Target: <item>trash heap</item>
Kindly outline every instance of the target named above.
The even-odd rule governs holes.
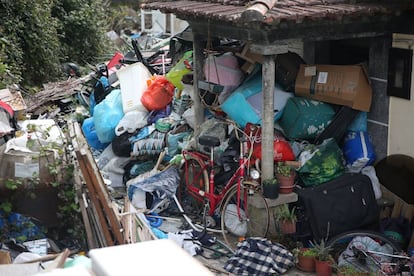
[[[203,65],[203,79],[198,80],[199,91],[195,91],[193,73],[193,51],[189,50],[164,74],[153,74],[149,63],[137,61],[127,64],[122,61],[124,57],[118,53],[106,64],[87,97],[83,94],[79,102],[90,114],[78,120],[80,128],[73,127],[69,135],[69,141],[75,149],[76,157],[75,165],[80,167],[83,179],[87,186],[86,197],[98,209],[104,210],[95,226],[106,224],[107,230],[98,227],[90,233],[98,241],[92,246],[101,247],[137,241],[124,233],[120,236],[115,235],[126,223],[109,207],[112,201],[120,204],[120,213],[135,212],[126,208],[122,199],[128,199],[136,209],[156,210],[158,214],[169,209],[169,204],[154,206],[164,197],[170,197],[176,193],[181,181],[177,167],[159,174],[164,165],[170,163],[180,164],[180,154],[183,149],[203,150],[194,138],[196,126],[194,100],[199,97],[205,110],[204,122],[200,126],[200,135],[207,133],[220,139],[221,145],[214,150],[219,161],[229,147],[228,129],[217,121],[217,116],[222,116],[234,121],[242,128],[251,130],[253,125],[260,133],[263,106],[261,56],[250,52],[248,44],[242,43],[240,47],[231,51],[207,52]],[[367,129],[367,114],[370,108],[372,92],[366,71],[359,65],[309,65],[295,52],[277,55],[274,97],[274,158],[276,167],[287,161],[299,161],[295,170],[296,180],[289,193],[316,187],[352,174],[367,175],[372,183],[370,204],[380,197],[379,185],[372,165],[376,157]],[[21,128],[22,133],[4,144],[1,163],[1,178],[24,179],[36,166],[41,182],[52,183],[42,172],[42,168],[53,163],[50,158],[60,158],[56,150],[67,146],[56,137],[49,131],[55,126],[48,121],[38,120],[34,122],[26,120],[26,126]],[[41,157],[29,165],[25,158],[34,151],[27,148],[34,137],[42,145],[54,146],[44,163],[42,150],[35,151]],[[138,180],[155,176],[160,179],[154,183],[166,183],[169,185],[133,185]],[[47,134],[39,133],[27,126],[38,123],[46,124]],[[0,228],[18,216],[14,214],[0,219]],[[24,157],[12,152],[13,159],[6,170],[7,156],[13,150],[23,152]],[[24,230],[33,232],[33,239],[45,238],[35,227]],[[260,138],[253,156],[256,161],[261,159]],[[162,233],[148,233],[148,239],[159,239]],[[330,232],[349,230],[336,227],[334,221]],[[228,179],[229,172],[223,169],[218,173]],[[90,213],[86,216],[92,221],[96,213]],[[359,228],[358,222],[346,227]]]
[[[199,92],[194,90],[192,50],[185,52],[182,58],[164,75],[152,75],[143,63],[138,62],[116,70],[120,86],[114,89],[108,84],[101,90],[106,96],[99,102],[91,103],[90,108],[91,117],[83,122],[82,129],[88,143],[95,152],[99,168],[111,187],[128,195],[131,201],[133,193],[128,192],[127,182],[152,169],[160,155],[165,149],[164,163],[179,157],[182,149],[191,149],[203,150],[194,139],[195,122],[193,101],[195,96],[200,97],[203,105],[206,109],[204,121],[200,127],[200,132],[213,134],[220,138],[221,146],[215,150],[218,157],[226,151],[228,143],[226,130],[221,128],[214,117],[223,116],[234,121],[242,128],[257,127],[260,132],[262,113],[262,91],[261,56],[250,52],[248,44],[242,44],[237,50],[216,52],[206,54],[203,65],[203,79],[198,80]],[[274,149],[275,172],[280,162],[297,161],[295,184],[288,190],[279,190],[283,193],[291,193],[295,188],[308,188],[321,185],[352,173],[368,175],[373,183],[376,198],[380,197],[379,185],[372,165],[376,157],[367,129],[367,113],[370,109],[372,93],[365,68],[361,65],[308,65],[296,52],[277,55],[274,97],[274,120],[275,124]],[[260,140],[253,155],[255,159],[261,159]]]

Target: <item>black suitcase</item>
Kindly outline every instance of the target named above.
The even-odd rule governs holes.
[[[318,240],[331,238],[343,232],[352,230],[361,229],[376,230],[379,225],[379,210],[370,179],[368,176],[358,173],[346,173],[333,180],[314,187],[306,188],[298,188],[296,192],[298,193],[298,204],[302,206],[305,212],[306,219],[309,221],[313,239]]]

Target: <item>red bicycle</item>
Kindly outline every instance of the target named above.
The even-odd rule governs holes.
[[[247,134],[242,130],[236,126],[234,122],[226,120],[233,128],[232,132],[240,145],[240,152],[237,161],[238,165],[235,171],[227,182],[220,187],[215,183],[215,179],[217,167],[214,158],[214,149],[220,145],[220,140],[216,137],[204,135],[199,137],[199,144],[209,149],[209,155],[199,151],[189,150],[183,150],[184,163],[182,173],[182,183],[186,192],[190,197],[192,202],[191,206],[199,218],[203,218],[204,224],[210,229],[216,226],[216,218],[220,217],[220,230],[223,234],[224,240],[233,250],[236,246],[238,241],[247,237],[266,237],[269,227],[270,218],[268,205],[260,190],[260,185],[258,181],[260,175],[257,170],[254,170],[250,164],[250,158],[254,148],[247,145],[253,145],[253,142],[256,137]]]

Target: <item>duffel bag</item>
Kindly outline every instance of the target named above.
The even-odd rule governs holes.
[[[378,227],[379,219],[379,208],[376,201],[370,178],[368,176],[358,173],[346,173],[333,180],[317,186],[307,188],[297,189],[299,203],[304,207],[307,218],[311,227],[313,238],[316,240],[330,238],[343,232],[358,229],[369,229],[373,230],[373,227]]]

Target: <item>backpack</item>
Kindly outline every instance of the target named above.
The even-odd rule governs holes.
[[[16,120],[14,112],[11,106],[5,102],[1,101],[0,102],[0,138],[3,138],[6,142],[10,139],[15,137],[15,132],[17,129],[17,120]]]

